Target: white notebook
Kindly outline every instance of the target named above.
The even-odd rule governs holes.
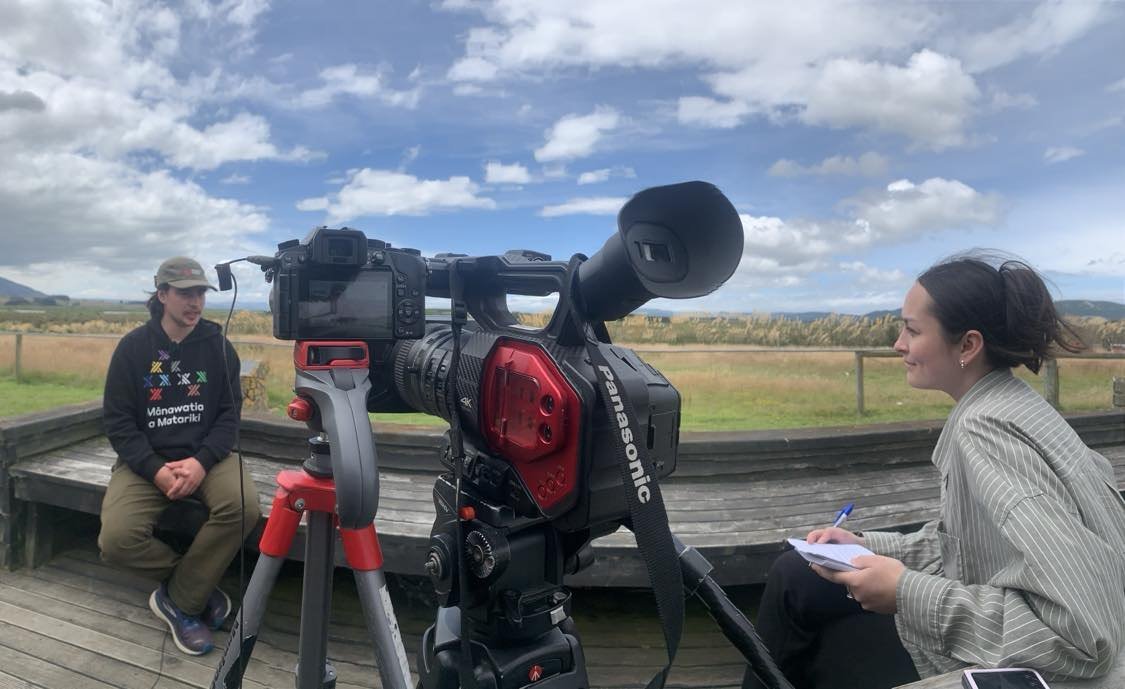
[[[811,544],[802,539],[788,538],[788,542],[807,561],[832,569],[840,571],[854,571],[858,569],[850,564],[852,558],[862,555],[873,555],[872,551],[858,544],[839,544],[833,543]]]

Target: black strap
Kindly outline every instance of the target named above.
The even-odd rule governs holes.
[[[472,627],[467,611],[468,583],[467,564],[465,560],[465,524],[461,516],[462,494],[465,454],[457,397],[457,385],[461,343],[461,326],[468,320],[458,262],[454,259],[449,267],[451,318],[452,354],[445,392],[447,408],[450,412],[450,451],[454,474],[455,496],[456,537],[457,549],[456,558],[460,646],[460,661],[457,666],[461,689],[477,689],[478,685],[474,674],[475,664],[472,653]]]
[[[583,328],[587,353],[598,378],[598,391],[612,428],[619,432],[611,433],[621,469],[622,484],[629,510],[629,520],[626,525],[635,535],[638,548],[645,563],[663,630],[669,662],[646,684],[647,689],[662,689],[676,655],[682,632],[684,613],[684,592],[678,555],[669,526],[661,493],[644,438],[640,436],[637,418],[630,400],[614,374],[613,367],[602,352],[592,327],[581,318],[573,297],[577,297],[574,287],[577,268],[582,259],[576,255],[568,267],[571,314],[576,326]]]

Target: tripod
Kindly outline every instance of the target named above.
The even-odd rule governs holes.
[[[289,415],[320,432],[309,440],[310,452],[300,471],[286,470],[277,475],[278,486],[259,548],[261,555],[257,562],[211,685],[212,689],[238,688],[257,639],[269,596],[304,515],[308,517],[295,689],[334,689],[337,675],[327,659],[328,626],[336,531],[340,534],[348,564],[353,570],[368,632],[374,643],[382,686],[391,689],[410,689],[410,672],[382,569],[383,560],[373,522],[378,487],[374,448],[365,403],[369,383],[366,344],[298,342],[295,348],[297,398],[289,406]],[[341,478],[339,490],[334,475]]]

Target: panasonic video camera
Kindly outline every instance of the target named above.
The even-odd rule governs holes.
[[[535,251],[513,251],[493,256],[438,255],[429,259],[410,249],[396,249],[351,229],[316,229],[306,240],[281,243],[271,268],[274,335],[280,339],[366,340],[371,354],[368,411],[419,411],[450,420],[458,414],[466,455],[463,489],[486,533],[477,575],[495,581],[513,544],[495,542],[516,523],[545,522],[566,537],[565,560],[594,537],[615,530],[629,514],[623,491],[634,491],[643,501],[647,482],[675,470],[679,436],[680,397],[668,380],[631,350],[611,344],[603,322],[624,317],[654,297],[687,298],[708,294],[724,283],[737,267],[743,251],[743,228],[735,208],[714,185],[690,182],[640,191],[619,211],[618,230],[593,257],[558,261]],[[508,295],[548,296],[558,294],[558,304],[545,328],[522,327],[506,305]],[[434,487],[438,516],[433,535],[439,559],[456,561],[461,553],[451,541],[443,548],[442,528],[456,520],[452,478]],[[449,317],[425,322],[424,298],[453,299],[452,310],[464,308],[470,318],[460,331],[460,360],[452,367],[453,333]],[[610,421],[601,404],[617,405],[626,394],[637,414],[636,427]],[[607,361],[612,385],[600,388],[586,346],[596,346]],[[621,437],[630,469],[631,484],[625,486],[613,437]],[[436,588],[447,590],[452,567],[442,564]]]

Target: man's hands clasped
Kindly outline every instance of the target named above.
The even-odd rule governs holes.
[[[835,571],[815,564],[810,566],[816,573],[827,580],[846,586],[851,596],[866,610],[879,613],[892,614],[897,613],[897,583],[906,567],[897,559],[875,555],[865,555],[854,558],[851,563],[858,570],[850,572]],[[806,538],[807,543],[835,543],[864,545],[864,539],[838,526],[813,530]]]
[[[154,483],[165,495],[170,500],[178,500],[192,495],[199,487],[206,473],[200,462],[194,457],[189,457],[184,459],[166,462],[156,474],[154,478]]]

